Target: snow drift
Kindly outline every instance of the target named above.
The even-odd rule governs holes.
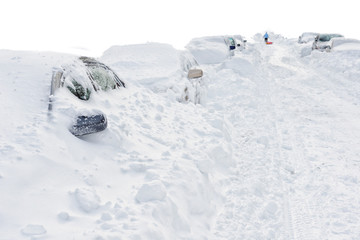
[[[326,53],[314,51],[303,54],[311,45],[297,43],[297,39],[287,39],[279,35],[269,35],[274,45],[268,46],[263,43],[262,34],[257,34],[246,48],[230,57],[217,40],[192,41],[188,46],[204,71],[210,77],[207,86],[207,105],[179,102],[171,86],[187,81],[180,72],[178,52],[170,45],[154,43],[134,46],[113,46],[100,59],[111,66],[127,85],[126,89],[94,94],[90,104],[106,113],[109,127],[101,133],[77,138],[66,130],[63,120],[56,114],[49,119],[47,108],[52,68],[73,60],[76,56],[44,52],[0,51],[0,95],[2,114],[0,138],[0,230],[2,239],[227,239],[360,239],[359,171],[360,117],[360,54],[356,49]],[[64,91],[59,97],[66,97],[68,93]]]
[[[227,59],[230,55],[228,46],[226,45],[225,40],[223,36],[207,36],[209,37],[204,37],[192,39],[187,45],[186,47],[194,56],[200,64],[209,64],[220,63]]]
[[[157,93],[164,94],[182,102],[188,102],[186,101],[196,102],[194,98],[196,91],[202,92],[200,101],[206,102],[206,95],[204,91],[206,78],[201,79],[201,84],[199,83],[198,90],[196,84],[187,78],[188,72],[190,69],[198,67],[198,64],[194,58],[189,52],[176,50],[170,44],[156,43],[149,43],[145,44],[139,44],[123,46],[114,46],[105,51],[100,60],[108,64],[119,73],[119,75],[132,84],[143,86]]]

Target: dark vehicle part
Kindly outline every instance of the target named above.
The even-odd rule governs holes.
[[[71,126],[69,130],[73,135],[77,136],[81,136],[90,134],[102,131],[106,129],[107,127],[107,119],[105,115],[101,113],[98,114],[89,116],[82,115],[77,117],[75,123]]]
[[[235,50],[236,46],[235,40],[233,38],[229,38],[228,40],[229,42],[229,50]]]
[[[89,78],[92,82],[95,89],[95,90],[99,90],[99,87],[102,87],[102,90],[108,90],[110,86],[106,85],[104,86],[103,82],[108,82],[109,79],[103,79],[110,77],[115,81],[116,85],[111,87],[113,89],[117,87],[124,87],[125,89],[125,83],[106,65],[92,58],[87,57],[82,57],[78,58],[86,65],[88,71],[87,72]],[[106,78],[106,74],[108,75]]]

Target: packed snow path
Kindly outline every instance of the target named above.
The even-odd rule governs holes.
[[[275,45],[267,46],[261,41],[251,44],[245,52],[238,53],[231,59],[221,65],[211,69],[215,80],[209,88],[211,97],[207,106],[223,116],[232,127],[231,132],[233,147],[233,156],[236,166],[231,176],[225,180],[225,204],[216,221],[214,230],[215,239],[293,239],[297,240],[314,239],[343,239],[349,236],[360,238],[359,221],[360,212],[359,183],[360,158],[358,149],[360,145],[359,108],[359,83],[352,82],[336,69],[332,71],[311,63],[312,59],[328,53],[314,53],[308,56],[301,56],[301,47],[296,42],[279,38]]]

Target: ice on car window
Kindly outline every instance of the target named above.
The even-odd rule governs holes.
[[[70,85],[69,83],[67,86],[67,87],[69,90],[71,92],[80,99],[83,100],[87,100],[89,99],[91,94],[91,90],[88,88],[83,86],[75,80],[72,80]]]
[[[93,67],[89,67],[89,69],[93,78],[93,79],[101,90],[105,91],[116,88],[116,84],[114,80],[114,77],[112,72],[101,67],[95,66],[91,66]]]
[[[330,36],[326,35],[327,36],[320,36],[319,40],[323,42],[328,41],[330,40]]]

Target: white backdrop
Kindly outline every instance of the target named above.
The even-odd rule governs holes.
[[[249,1],[229,0],[216,1],[194,0],[171,1],[165,0],[102,0],[61,0],[1,0],[0,5],[0,49],[43,50],[62,51],[78,53],[83,51],[99,55],[110,46],[128,44],[150,42],[160,42],[169,43],[178,48],[183,48],[193,37],[228,34],[240,34],[250,39],[254,34],[272,31],[290,38],[299,36],[303,32],[311,31],[320,32],[335,32],[340,33],[348,37],[360,39],[360,32],[356,26],[358,11],[354,0],[344,0],[340,4],[321,0],[317,1],[305,0],[299,1],[277,0],[253,0]]]

